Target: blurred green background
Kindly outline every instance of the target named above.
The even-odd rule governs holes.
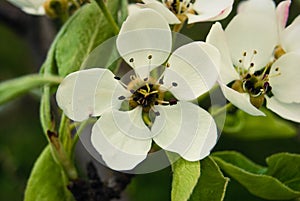
[[[17,99],[5,105],[0,106],[0,200],[17,201],[23,199],[23,195],[26,183],[35,160],[46,144],[46,140],[42,132],[39,120],[39,89],[32,93]],[[34,37],[41,32],[27,31],[36,25],[29,23],[27,28],[23,27],[19,29],[19,24],[12,24],[11,21],[22,20],[17,18],[6,19],[0,8],[0,82],[9,79],[23,75],[38,72],[41,62],[45,57],[46,51],[39,44],[43,38]],[[300,153],[300,140],[299,133],[297,137],[290,139],[282,139],[251,141],[245,141],[223,135],[214,150],[236,150],[241,152],[255,162],[265,166],[265,158],[273,153],[284,152]],[[136,176],[127,190],[131,201],[170,201],[171,177],[170,167],[161,171],[149,174]],[[257,198],[248,193],[249,192],[232,179],[229,184],[225,199],[227,201],[262,201],[262,199]],[[200,23],[191,27],[183,33],[196,40],[203,40],[208,32],[212,23]],[[294,1],[291,7],[290,21],[300,13],[300,8],[298,3]],[[40,22],[39,17],[34,17],[30,16],[29,22]],[[233,12],[228,19],[222,21],[223,27],[227,23],[234,14]],[[2,0],[0,5],[10,6]],[[44,29],[43,25],[38,29]]]

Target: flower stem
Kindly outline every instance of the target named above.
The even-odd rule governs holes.
[[[58,137],[57,133],[50,131],[47,132],[47,133],[50,144],[52,149],[52,153],[54,158],[62,167],[68,178],[72,180],[77,179],[78,176],[77,171],[74,165],[68,156],[61,142]]]
[[[94,119],[89,119],[81,123],[78,129],[77,130],[76,134],[74,136],[72,144],[70,149],[71,159],[75,158],[74,157],[74,153],[76,145],[79,139],[80,135],[83,131],[86,126],[91,123],[95,123],[97,121]]]
[[[41,76],[41,79],[47,82],[48,81],[50,83],[56,84],[60,84],[62,82],[63,78],[58,76],[50,75],[44,75],[46,76]]]
[[[116,36],[119,32],[119,28],[113,17],[109,11],[107,7],[104,2],[104,0],[96,0],[96,2],[99,7],[108,21],[112,26],[113,30]]]
[[[225,112],[233,107],[232,103],[227,103],[226,105],[220,108],[213,112],[211,112],[211,115],[214,117],[216,117],[223,113],[225,113]]]

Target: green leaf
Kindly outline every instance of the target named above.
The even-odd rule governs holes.
[[[172,186],[171,199],[173,201],[187,201],[192,193],[194,188],[196,185],[200,176],[200,162],[198,161],[194,162],[190,162],[181,158],[175,162],[172,166],[173,174]]]
[[[284,153],[278,153],[267,158],[266,161],[269,167],[267,172],[265,173],[268,175],[275,177],[286,185],[295,190],[300,191],[300,155],[298,154]]]
[[[224,199],[227,185],[229,180],[229,178],[224,177],[222,173],[217,165],[211,157],[207,157],[206,159],[200,161],[201,167],[201,175],[199,180],[191,196],[189,201],[221,201]]]
[[[91,3],[83,7],[76,13],[72,16],[62,29],[59,39],[57,41],[55,53],[55,58],[58,69],[59,75],[65,76],[71,72],[79,70],[82,63],[88,56],[91,51],[97,46],[114,35],[112,27],[102,13],[100,9],[94,1]],[[119,1],[107,1],[107,6],[113,17],[117,20],[117,13],[119,9]]]
[[[296,198],[300,197],[300,193],[299,189],[292,188],[293,185],[289,186],[279,180],[283,177],[275,178],[276,174],[274,173],[278,171],[285,171],[278,175],[282,175],[287,174],[289,177],[282,176],[289,181],[291,181],[287,178],[295,177],[296,179],[300,174],[295,172],[300,170],[299,169],[291,171],[293,172],[289,175],[289,166],[292,162],[291,161],[298,162],[299,158],[294,155],[292,160],[282,159],[286,156],[280,156],[282,157],[274,156],[268,159],[269,168],[263,167],[252,162],[240,153],[231,151],[226,151],[222,152],[218,152],[213,154],[213,158],[220,168],[237,181],[245,187],[248,191],[257,196],[265,199],[274,200],[287,200]],[[280,170],[283,166],[283,162],[288,162],[286,161],[290,161],[285,168],[284,170]],[[299,167],[294,165],[291,167]],[[299,179],[297,179],[299,183]]]
[[[263,108],[261,109],[266,115],[265,117],[261,116],[252,116],[240,110],[233,114],[227,114],[225,124],[223,130],[224,134],[241,139],[250,140],[272,139],[279,138],[289,138],[293,137],[297,134],[297,130],[293,124],[277,116],[269,110]]]
[[[52,76],[48,76],[46,77],[36,74],[31,74],[33,75],[28,75],[17,78],[0,83],[0,105],[5,103],[17,97],[26,93],[35,88],[42,86],[46,84],[59,84],[61,80],[61,78]]]
[[[65,176],[63,173],[62,169],[54,160],[52,156],[50,147],[48,145],[42,153],[36,162],[34,166],[27,184],[24,201],[74,201],[73,197],[66,187],[65,180],[64,181]]]

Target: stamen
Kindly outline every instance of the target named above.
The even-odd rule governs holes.
[[[178,85],[176,82],[172,82],[172,86],[175,87],[179,86]]]
[[[156,104],[169,105],[170,104],[169,101],[159,100],[155,101],[158,103]]]
[[[121,78],[117,76],[115,76],[114,79],[119,80],[121,80]]]
[[[134,62],[134,58],[130,58],[129,62],[132,63]]]
[[[253,63],[254,58],[257,53],[257,51],[255,50],[253,50],[253,53],[250,59],[250,66],[248,67],[248,71],[251,71],[249,70],[255,66],[255,65],[254,61]]]
[[[268,78],[280,76],[281,75],[280,68],[281,67],[277,67],[276,66],[275,71],[277,73],[268,75]]]
[[[148,78],[150,76],[151,62],[152,56],[150,53],[148,56],[149,63],[148,64]]]

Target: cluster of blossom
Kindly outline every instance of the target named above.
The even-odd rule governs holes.
[[[252,115],[265,115],[259,108],[266,102],[266,107],[270,109],[282,117],[293,121],[300,122],[300,70],[298,66],[300,62],[300,43],[297,37],[300,33],[300,17],[296,18],[291,25],[285,28],[291,0],[282,1],[276,8],[273,0],[250,0],[240,3],[237,14],[231,21],[224,30],[219,22],[215,23],[208,34],[206,42],[197,41],[182,46],[172,52],[172,35],[169,24],[192,23],[203,21],[216,21],[227,17],[232,9],[233,0],[197,0],[193,2],[189,0],[166,0],[161,3],[155,0],[143,0],[144,3],[130,6],[130,14],[122,25],[116,43],[118,51],[124,60],[134,71],[128,82],[124,82],[121,78],[117,77],[109,70],[102,68],[87,69],[69,74],[62,82],[58,88],[56,97],[58,105],[69,118],[75,121],[82,121],[91,117],[100,117],[92,128],[91,142],[108,166],[116,170],[128,170],[133,168],[145,159],[154,142],[163,149],[177,153],[186,160],[193,161],[201,160],[208,155],[217,142],[217,128],[213,118],[208,112],[191,102],[208,91],[218,83],[228,101],[237,107]]]

